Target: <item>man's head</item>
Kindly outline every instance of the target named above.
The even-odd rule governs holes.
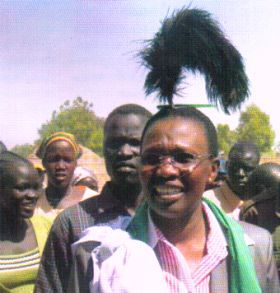
[[[228,183],[231,189],[242,199],[244,198],[246,190],[246,185],[250,174],[256,167],[259,163],[260,159],[260,152],[258,148],[254,143],[250,142],[237,142],[231,149],[228,156],[227,166],[228,178]]]
[[[268,228],[269,231],[272,232],[271,227],[270,223],[274,222],[277,223],[277,218],[276,220],[275,215],[280,219],[280,164],[272,162],[267,162],[256,167],[249,177],[247,187],[247,199],[252,199],[247,201],[244,206],[241,214],[242,220],[246,219],[249,215],[249,217],[257,211],[259,217],[261,214],[261,219],[267,219],[267,223],[262,223],[264,228]]]
[[[140,184],[138,174],[141,136],[146,123],[152,114],[144,108],[135,104],[126,104],[117,108],[110,113],[105,123],[104,130],[104,138],[103,145],[106,168],[113,184],[124,187],[136,184]]]
[[[265,190],[277,190],[278,193],[278,187],[280,183],[280,165],[276,163],[271,162],[267,162],[256,167],[249,177],[247,186],[248,192],[248,197],[251,197],[250,198],[259,194]]]

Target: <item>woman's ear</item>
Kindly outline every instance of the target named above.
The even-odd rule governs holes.
[[[220,163],[218,159],[216,158],[215,157],[212,161],[211,167],[211,171],[209,177],[209,182],[214,182],[218,174],[219,167]]]
[[[206,190],[215,188],[219,186],[219,185],[215,180],[217,176],[219,167],[219,160],[217,159],[213,159],[212,161],[210,173],[208,179],[208,181],[206,185]]]

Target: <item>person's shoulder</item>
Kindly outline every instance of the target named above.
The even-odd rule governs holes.
[[[98,213],[98,208],[97,197],[92,197],[78,203],[62,211],[56,218],[53,223],[52,230],[54,233],[64,231],[68,231],[73,228],[78,231],[85,229],[89,225],[93,224]]]
[[[57,218],[58,219],[65,219],[72,218],[74,213],[87,213],[91,212],[94,213],[96,209],[98,200],[98,196],[91,197],[84,200],[72,206],[67,208],[60,213]]]
[[[53,222],[54,219],[51,217],[40,215],[35,215],[30,219],[33,225],[36,226],[45,227],[45,229],[50,230],[51,226],[52,226]]]
[[[243,228],[245,233],[252,234],[252,235],[256,234],[265,235],[271,236],[271,235],[268,230],[267,230],[264,228],[242,221],[238,221],[238,222],[242,227]]]
[[[257,226],[253,224],[248,223],[241,221],[237,222],[241,225],[244,231],[245,235],[247,235],[253,240],[255,245],[257,246],[264,247],[268,245],[271,241],[272,237],[269,231],[261,227]]]
[[[275,260],[273,256],[273,243],[271,234],[265,229],[252,224],[247,223],[243,222],[239,222],[244,230],[245,236],[248,235],[252,239],[254,243],[250,245],[255,267],[258,278],[263,291],[264,292],[279,292],[279,283],[276,265]]]
[[[216,195],[217,188],[220,188],[218,187],[204,191],[203,196],[209,199],[214,198],[215,198],[215,193]]]
[[[218,206],[221,207],[221,200],[218,195],[219,195],[219,193],[220,187],[219,187],[212,189],[208,190],[203,193],[203,197],[208,199],[210,200]]]

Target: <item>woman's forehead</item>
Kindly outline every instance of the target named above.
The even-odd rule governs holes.
[[[158,120],[151,125],[147,130],[144,138],[152,136],[157,136],[169,134],[175,136],[173,135],[185,133],[187,135],[192,134],[194,135],[205,136],[205,129],[201,122],[196,120],[192,118],[176,117],[169,117],[162,119]]]
[[[32,174],[36,172],[34,168],[31,166],[27,164],[21,163],[17,163],[19,164],[8,164],[6,168],[4,173],[3,171],[3,177],[7,179],[14,180],[18,178],[20,176],[27,176]]]
[[[53,142],[47,147],[46,152],[47,153],[56,151],[61,150],[68,150],[66,151],[72,150],[74,153],[74,150],[70,143],[68,141],[64,140],[59,140],[54,142]]]
[[[166,146],[171,147],[192,147],[201,149],[201,147],[206,146],[207,149],[207,138],[205,134],[205,130],[202,124],[197,121],[193,119],[189,119],[178,117],[174,118],[170,118],[157,121],[148,129],[143,139],[142,148],[147,148],[145,147],[152,148],[157,147],[161,148]]]

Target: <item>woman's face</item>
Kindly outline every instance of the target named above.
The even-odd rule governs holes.
[[[62,141],[57,141],[52,143],[48,146],[43,160],[43,164],[47,172],[48,178],[49,183],[58,188],[67,188],[70,183],[75,169],[77,164],[76,159],[75,152],[72,146],[66,141],[60,140]]]
[[[142,151],[141,155],[142,161],[142,165],[140,169],[140,175],[144,193],[146,196],[153,215],[154,214],[161,217],[173,219],[184,217],[191,214],[197,209],[201,202],[201,198],[207,183],[215,178],[217,171],[217,163],[209,159],[208,143],[203,126],[194,120],[184,119],[180,118],[170,118],[158,121],[148,129],[142,143]]]
[[[39,195],[39,193],[41,186],[39,177],[37,171],[33,167],[26,164],[15,165],[10,166],[6,173],[1,181],[1,204],[4,209],[9,212],[12,217],[30,218],[33,214]]]

